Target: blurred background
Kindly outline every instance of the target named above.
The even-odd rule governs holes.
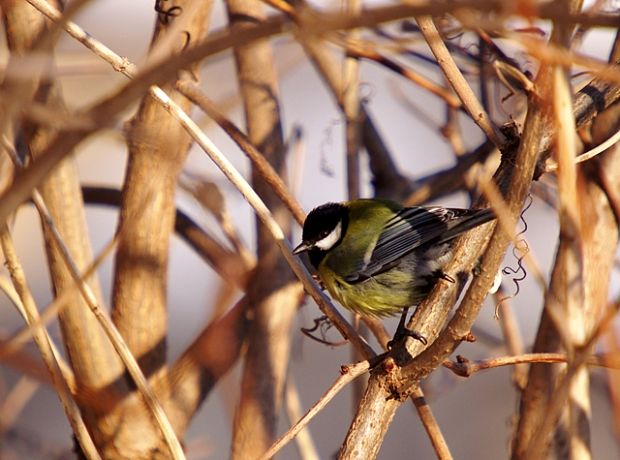
[[[299,45],[286,36],[273,40],[277,68],[285,136],[292,141],[295,132],[302,133],[296,153],[289,153],[288,164],[297,197],[306,211],[322,203],[346,199],[344,119],[332,96]],[[441,368],[423,384],[427,397],[456,459],[507,459],[517,402],[509,368],[499,368],[462,379]],[[451,147],[437,129],[444,123],[445,109],[442,101],[379,65],[361,61],[362,92],[367,110],[372,114],[402,173],[415,179],[455,164]],[[203,328],[211,315],[213,298],[221,287],[220,277],[177,236],[171,244],[168,290],[170,323],[169,360],[174,361]],[[1,442],[0,458],[73,458],[71,431],[57,397],[50,387],[38,386]],[[144,60],[156,18],[152,1],[95,0],[75,18],[75,22],[119,54],[138,64]],[[331,347],[310,340],[298,330],[311,325],[320,312],[310,300],[297,314],[289,371],[299,386],[302,409],[308,409],[339,375],[339,366],[352,360],[349,346]],[[188,459],[227,458],[229,456],[232,416],[239,386],[240,368],[238,364],[211,393],[192,423],[185,439]],[[87,106],[116,87],[124,79],[70,37],[62,36],[55,60],[67,103],[74,108]],[[125,127],[121,124],[99,132],[79,145],[77,158],[82,184],[121,187],[126,162]],[[39,221],[31,206],[22,206],[14,219],[16,244],[38,304],[47,305],[52,299]],[[194,147],[183,170],[191,177],[211,181],[221,190],[243,243],[254,252],[254,216],[248,204],[199,149]],[[238,126],[245,126],[232,53],[228,51],[209,58],[200,71],[201,87]],[[398,411],[378,458],[434,458],[433,449],[411,404]],[[592,370],[592,440],[594,459],[620,458],[605,370]],[[321,458],[330,458],[337,452],[353,415],[352,394],[347,387],[309,426]],[[558,233],[556,213],[536,197],[525,216],[530,251],[548,277]],[[462,343],[457,352],[472,360],[506,354],[499,324],[494,318],[495,302],[489,297],[476,323],[477,343]],[[519,294],[511,300],[526,347],[532,344],[540,314],[543,296],[530,275],[519,283]],[[117,226],[117,211],[112,208],[89,206],[86,211],[95,254],[110,240]],[[194,115],[211,139],[246,176],[250,163],[226,134],[201,113]],[[193,197],[179,188],[177,206],[218,236],[218,226]],[[606,60],[614,32],[594,30],[585,36],[582,52]],[[5,339],[23,324],[4,297],[0,297],[0,332]],[[484,138],[477,127],[463,116],[460,121],[466,150],[477,146]],[[9,367],[3,365],[0,369],[0,401],[7,395],[21,376]],[[525,103],[520,93],[496,109],[495,120],[505,121]],[[99,270],[107,304],[110,300],[113,261],[109,256]],[[226,15],[221,2],[215,2],[212,30],[226,26]],[[455,194],[433,203],[445,206],[469,206],[465,195]],[[362,196],[371,196],[370,175],[366,163],[362,163]],[[441,81],[437,67],[420,64],[421,72],[436,81]],[[282,458],[298,458],[293,442],[280,454]],[[618,296],[620,287],[616,270],[610,296]],[[503,281],[508,295],[516,291],[509,275]],[[504,266],[516,266],[516,259],[509,250]],[[537,64],[524,57],[524,66],[534,72]],[[286,431],[290,421],[281,417],[279,433]],[[395,331],[396,320],[385,320],[388,331]],[[301,230],[295,225],[292,244],[297,243]],[[58,325],[50,325],[52,336],[59,338]],[[411,46],[428,54],[422,41]],[[4,61],[8,55],[5,45],[1,51]],[[329,332],[329,338],[338,339],[335,331]]]

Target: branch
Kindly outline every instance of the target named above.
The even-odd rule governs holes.
[[[274,192],[287,207],[297,222],[302,225],[305,218],[305,213],[297,201],[291,194],[287,186],[280,176],[266,159],[262,152],[259,151],[246,134],[241,131],[235,124],[221,113],[210,98],[205,94],[197,84],[187,79],[184,79],[177,82],[176,87],[183,95],[189,99],[201,109],[221,127],[247,156],[263,178],[270,186]]]
[[[277,245],[267,227],[256,216],[257,267],[249,284],[247,293],[251,318],[248,333],[248,351],[245,355],[239,400],[235,412],[231,450],[231,459],[254,458],[264,452],[274,440],[281,406],[290,353],[291,327],[296,312],[303,298],[301,284],[295,281],[285,260],[280,256]],[[271,41],[263,40],[257,42],[235,45],[234,52],[239,89],[241,93],[249,141],[258,147],[277,175],[286,176],[285,149],[282,127],[278,82]],[[262,4],[253,0],[226,0],[231,31],[239,32],[258,28],[266,16]],[[284,234],[289,234],[292,220],[281,200],[273,191],[272,185],[266,181],[260,169],[252,167],[252,187],[268,208]]]
[[[321,310],[325,313],[345,338],[351,341],[353,345],[363,352],[366,357],[374,356],[372,349],[357,333],[340,314],[334,307],[329,299],[318,287],[308,272],[291,253],[291,249],[285,239],[282,231],[268,209],[243,177],[223,154],[185,113],[179,110],[177,105],[160,88],[151,88],[151,94],[159,100],[167,110],[169,110],[190,133],[197,143],[231,182],[243,195],[269,230],[279,247],[288,263]],[[101,56],[110,62],[127,76],[133,76],[134,67],[98,42],[94,41],[90,36],[69,21],[67,25],[67,31],[91,48],[105,48]],[[128,102],[122,90],[118,95],[101,104],[103,113],[111,109],[114,105]],[[44,14],[54,20],[59,20],[58,11],[48,8],[43,9]],[[255,33],[251,31],[241,31],[233,35],[237,37],[255,37]],[[38,175],[47,166],[37,166],[33,172],[23,174],[28,177]],[[75,137],[72,141],[68,135],[60,138],[57,142],[79,142]],[[101,127],[110,122],[110,118],[101,118]],[[269,26],[260,26],[261,32],[267,34]],[[55,155],[61,150],[63,146],[56,146],[53,150]],[[0,201],[0,220],[2,216],[4,201]],[[17,187],[22,191],[21,187],[26,186],[30,179],[25,179],[24,183]],[[40,0],[27,0],[33,3],[40,4]],[[208,50],[213,51],[211,47],[205,46]],[[5,210],[11,208],[10,203]],[[128,94],[134,90],[128,89]],[[218,43],[218,39],[213,39]]]
[[[348,41],[343,44],[348,54],[375,62],[400,75],[415,84],[442,99],[449,107],[457,109],[462,107],[461,101],[450,90],[439,85],[427,78],[409,68],[405,67],[396,61],[367,46],[363,46],[354,41]]]
[[[419,386],[416,386],[412,389],[411,396],[419,416],[435,451],[436,455],[439,460],[450,460],[453,458],[442,432],[437,421],[429,407],[423,392]]]
[[[462,377],[469,377],[481,371],[499,367],[516,365],[526,363],[565,363],[571,360],[565,353],[531,353],[513,356],[508,356],[471,361],[461,355],[457,355],[456,361],[446,360],[442,364],[445,368]],[[603,367],[611,369],[620,369],[620,355],[616,352],[591,356],[585,361],[589,366]]]
[[[401,177],[407,184],[398,186],[403,201],[409,206],[418,205],[437,199],[460,190],[465,185],[464,180],[466,174],[473,166],[485,161],[495,151],[493,143],[487,140],[477,148],[457,159],[457,163],[453,166],[421,178],[409,180]],[[615,104],[620,98],[620,85],[612,84],[601,78],[596,78],[591,81],[576,94],[573,103],[573,113],[575,117],[575,122],[578,129],[585,127],[601,113]],[[548,158],[551,153],[551,140],[550,131],[546,130],[542,135],[541,152],[537,167],[536,178],[547,171]],[[515,132],[506,134],[512,138],[514,143],[519,143],[519,137]],[[610,139],[615,140],[615,136],[608,135]],[[574,161],[578,161],[578,156]]]
[[[590,355],[589,351],[604,331],[608,329],[620,310],[620,301],[616,301],[613,305],[610,305],[605,315],[592,330],[584,344],[575,353],[574,357],[569,364],[565,374],[558,382],[555,387],[553,395],[541,422],[540,429],[534,433],[523,458],[539,460],[537,459],[542,459],[547,450],[546,447],[549,441],[549,437],[551,433],[555,428],[559,417],[561,413],[565,408],[571,385],[575,377],[580,371]]]
[[[34,299],[26,282],[26,278],[15,250],[12,239],[7,227],[4,224],[0,230],[0,237],[2,249],[8,270],[23,307],[19,311],[25,321],[31,329],[35,342],[50,373],[55,390],[62,404],[70,424],[83,452],[89,460],[101,459],[80,413],[80,409],[74,401],[66,380],[58,363],[57,356],[58,352],[54,350],[51,339],[44,328],[37,324],[39,319],[38,311]]]
[[[179,175],[189,152],[191,141],[184,128],[154,98],[146,97],[142,102],[127,131],[128,159],[123,185],[118,228],[119,243],[115,257],[112,303],[112,318],[133,354],[140,358],[140,364],[146,376],[165,370],[168,321],[167,289],[169,244],[174,224],[174,196]],[[175,0],[173,4],[182,11],[173,22],[157,20],[149,53],[149,60],[165,60],[188,46],[186,33],[190,38],[189,47],[206,36],[212,3],[193,0]],[[166,92],[182,111],[188,111],[192,103],[174,90],[174,82],[166,81]]]
[[[594,160],[595,164],[582,169],[585,172],[592,168],[599,171],[586,173],[585,180],[580,179],[579,204],[576,208],[581,210],[583,223],[596,222],[591,231],[586,231],[582,235],[586,242],[586,260],[596,260],[596,266],[590,268],[586,265],[586,294],[589,298],[585,304],[597,308],[606,303],[608,289],[606,285],[613,257],[610,253],[617,244],[617,223],[614,217],[614,200],[605,190],[605,185],[610,183],[606,178],[607,174],[614,178],[613,182],[617,181],[617,155],[610,155]],[[534,437],[538,436],[548,415],[553,393],[557,390],[557,375],[546,366],[532,365],[529,372],[528,383],[521,397],[518,425],[514,435],[512,459],[528,458],[528,449]],[[573,103],[575,118],[578,127],[593,118],[601,122],[606,118],[605,109],[610,106],[610,101],[617,98],[618,88],[600,79],[595,79],[577,94]],[[561,350],[561,344],[565,342],[570,350],[570,338],[565,336],[565,319],[554,317],[554,310],[547,305],[553,302],[561,305],[562,301],[555,300],[550,293],[546,298],[534,345],[534,352],[549,352]],[[564,288],[559,285],[561,282],[560,261],[556,261],[550,284],[550,292],[563,292]],[[617,118],[613,108],[609,110],[614,131]],[[609,136],[609,128],[599,136],[594,136],[595,140]],[[606,167],[595,165],[600,161],[609,163]],[[587,313],[587,317],[596,318],[598,313]],[[605,174],[600,176],[604,168]]]
[[[363,361],[356,364],[343,366],[341,368],[341,374],[336,380],[317,402],[310,408],[302,418],[298,421],[268,449],[264,454],[259,457],[259,460],[267,460],[271,458],[298,434],[340,391],[344,387],[355,379],[368,371],[372,366],[369,361]]]
[[[250,273],[253,268],[241,255],[226,248],[213,236],[195,222],[188,214],[177,208],[175,212],[174,228],[176,233],[208,264],[217,272],[222,279],[233,284],[237,288],[244,290]],[[121,202],[121,190],[112,187],[94,186],[83,185],[82,192],[86,204],[119,207]]]
[[[497,147],[501,150],[506,149],[508,140],[498,128],[494,124],[485,110],[479,102],[473,91],[459,69],[450,53],[441,38],[431,16],[417,16],[416,20],[419,26],[421,32],[444,74],[446,78],[460,99],[465,109],[469,114],[474,122],[479,126],[489,140]]]
[[[237,363],[242,351],[247,336],[249,320],[247,316],[248,306],[248,298],[245,296],[222,317],[211,322],[190,345],[170,368],[167,378],[174,389],[170,399],[166,402],[165,407],[171,418],[175,423],[176,432],[184,432],[201,404],[224,375]]]
[[[481,261],[478,271],[454,316],[439,336],[427,349],[420,353],[421,345],[417,341],[406,350],[399,347],[394,350],[394,368],[388,371],[372,373],[366,393],[341,449],[340,456],[346,458],[354,454],[374,458],[390,422],[400,403],[393,398],[403,400],[410,389],[442,363],[469,333],[483,301],[491,286],[510,239],[501,226],[497,226],[491,236],[492,225],[486,225],[469,232],[458,241],[454,250],[454,258],[443,271],[458,280],[460,275],[470,273],[478,258],[478,252],[490,236],[490,241]],[[513,228],[520,213],[533,176],[540,149],[540,139],[547,126],[545,114],[537,99],[530,95],[530,107],[519,150],[504,150],[501,164],[494,177],[504,194],[509,217],[508,227]],[[437,337],[456,298],[457,285],[440,281],[428,297],[416,310],[410,329],[418,331],[431,341]],[[545,84],[545,78],[540,78],[539,84]],[[414,360],[410,358],[419,354]]]
[[[60,250],[54,241],[57,237],[65,247],[77,271],[82,273],[91,262],[93,257],[75,159],[69,157],[52,172],[34,193],[41,220],[48,218],[53,222],[54,230],[44,223],[42,227],[45,240],[45,254],[55,296],[67,295],[70,299],[58,315],[65,350],[80,387],[95,392],[105,388],[118,393],[126,392],[127,388],[124,382],[118,380],[124,370],[122,363],[100,327],[94,315],[88,313],[88,305],[78,290],[72,289],[73,281],[71,272],[66,265]],[[7,30],[12,60],[47,54],[53,59],[53,44],[57,38],[59,30],[26,2],[10,2],[3,5],[3,13]],[[5,78],[2,89],[13,104],[29,105],[34,102],[48,106],[56,115],[67,113],[59,83],[51,76],[33,85],[30,73],[27,78]],[[17,128],[17,143],[25,146],[34,161],[38,160],[53,138],[55,131],[53,124],[19,121],[19,114],[15,113],[14,123]],[[117,421],[114,417],[78,400],[87,424],[95,439],[110,436],[117,428]],[[2,145],[16,162],[15,169],[22,172],[23,167],[18,154],[8,140],[13,138],[12,129],[2,133]],[[103,298],[97,274],[93,273],[86,281],[97,303],[101,303]],[[74,14],[85,1],[72,2],[68,14]],[[45,216],[41,211],[42,201],[49,212],[49,216]],[[69,155],[76,153],[69,150]]]

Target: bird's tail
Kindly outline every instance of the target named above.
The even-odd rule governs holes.
[[[449,222],[447,230],[442,234],[440,239],[437,244],[445,243],[457,237],[463,233],[469,230],[486,223],[496,218],[494,211],[490,208],[486,208],[482,209],[448,209],[454,213],[454,218]]]

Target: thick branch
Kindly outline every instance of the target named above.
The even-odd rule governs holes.
[[[257,217],[257,266],[248,288],[248,301],[251,310],[252,320],[249,326],[248,343],[248,352],[245,357],[240,398],[235,415],[231,457],[236,459],[254,458],[266,451],[274,439],[282,401],[282,396],[289,357],[291,324],[302,297],[301,283],[294,282],[292,274],[268,228]],[[279,94],[273,54],[270,43],[264,40],[235,47],[235,58],[240,89],[242,95],[248,135],[251,144],[256,145],[273,168],[282,177],[286,177],[285,151],[280,114]],[[253,0],[228,0],[227,5],[232,30],[236,32],[258,28],[266,16],[262,4]],[[268,207],[286,235],[289,230],[291,222],[289,213],[264,177],[260,168],[252,167],[252,186]]]
[[[443,362],[469,333],[471,328],[500,264],[510,239],[501,226],[497,226],[491,237],[488,247],[482,258],[478,275],[474,277],[464,298],[452,319],[437,339],[412,362],[411,357],[419,353],[421,346],[417,341],[406,353],[396,351],[394,364],[372,373],[369,385],[340,453],[340,458],[374,458],[396,409],[401,404],[394,398],[403,399],[409,388],[428,375]],[[532,178],[540,149],[540,138],[547,126],[544,112],[536,98],[530,97],[530,107],[522,139],[518,151],[505,151],[501,164],[494,177],[503,192],[511,191],[505,198],[511,220],[508,224],[514,226],[520,212]],[[441,330],[455,298],[456,290],[454,283],[440,282],[429,296],[417,309],[411,328],[421,333],[432,341]],[[492,229],[490,225],[468,232],[457,244],[453,261],[445,268],[445,272],[457,279],[463,274],[469,273],[477,258],[477,248],[482,248]],[[397,364],[406,366],[400,368]]]
[[[122,374],[124,367],[94,316],[90,313],[87,303],[79,291],[72,289],[74,284],[71,273],[47,226],[43,225],[48,265],[56,296],[69,295],[68,306],[60,311],[59,319],[66,351],[79,386],[86,392],[95,392],[104,388],[122,393],[127,389],[123,382],[114,383]],[[77,269],[82,271],[91,264],[93,258],[76,166],[71,151],[69,155],[41,185],[40,191],[57,229]],[[43,16],[25,2],[4,2],[3,13],[12,56],[27,56],[32,45],[49,31],[49,25]],[[22,87],[23,91],[9,90],[22,96],[20,103],[24,105],[31,103],[31,98],[38,103],[45,104],[60,113],[66,112],[60,88],[55,81],[47,81],[39,87],[31,86],[32,92],[26,91],[28,80],[6,78],[2,90],[8,91],[7,85]],[[92,433],[96,443],[100,445],[117,429],[118,421],[110,414],[104,414],[88,404],[80,404],[84,419]],[[19,135],[25,142],[33,159],[38,160],[55,136],[54,127],[25,123]],[[95,273],[86,280],[98,303],[102,302],[101,290]],[[49,44],[47,50],[36,50],[53,54]]]

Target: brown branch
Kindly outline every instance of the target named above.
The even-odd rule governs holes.
[[[171,116],[153,99],[148,97],[143,102],[127,133],[129,150],[127,169],[124,181],[119,222],[119,242],[115,262],[112,317],[133,354],[140,358],[142,368],[147,376],[160,369],[165,362],[167,323],[167,303],[166,292],[169,240],[174,224],[174,195],[177,179],[190,147],[190,138],[176,120]],[[166,47],[165,54],[170,55],[186,46],[186,36],[180,30],[188,31],[193,41],[199,41],[206,33],[206,26],[210,11],[210,2],[197,9],[191,0],[170,2],[168,7],[179,6],[183,12],[169,27],[158,20],[154,33],[154,40],[151,46],[151,53],[161,52]],[[171,98],[186,111],[191,103],[177,93],[171,92]]]
[[[388,371],[373,373],[365,396],[341,449],[340,456],[347,457],[353,451],[362,452],[369,458],[374,458],[389,424],[400,402],[395,400],[408,394],[406,391],[439,366],[468,334],[471,328],[500,264],[510,237],[498,226],[495,230],[480,263],[479,274],[474,277],[458,309],[444,330],[430,346],[412,361],[410,356],[417,356],[422,346],[416,342],[405,352],[398,347],[394,352],[396,366]],[[509,224],[513,227],[519,215],[533,175],[540,148],[540,138],[546,127],[546,118],[538,100],[530,96],[530,108],[519,150],[505,151],[499,168],[494,177],[504,192],[511,191],[505,198],[510,218]],[[413,323],[408,327],[421,333],[432,342],[438,335],[455,300],[456,288],[455,283],[439,282],[431,294],[416,310]],[[489,237],[492,226],[488,225],[471,231],[458,241],[455,251],[454,260],[443,270],[459,279],[457,273],[469,274],[478,257],[476,248],[481,248]],[[546,80],[542,77],[538,84],[543,85]],[[370,412],[373,416],[367,417]]]
[[[486,162],[496,150],[494,145],[491,141],[486,141],[473,150],[458,157],[454,166],[439,171],[428,175],[421,178],[410,181],[407,194],[403,196],[404,203],[409,206],[419,205],[429,201],[444,197],[457,191],[465,187],[465,178],[470,170],[475,166]]]
[[[235,413],[231,454],[232,459],[254,458],[264,452],[274,441],[289,359],[291,324],[303,297],[300,283],[294,281],[292,273],[267,227],[263,225],[260,219],[256,217],[257,237],[257,266],[248,288],[248,297],[252,318],[248,333],[248,352],[245,357],[239,401]],[[278,82],[270,41],[262,40],[253,43],[235,46],[234,50],[238,81],[243,103],[249,141],[261,151],[265,159],[281,177],[286,177],[285,158],[285,148],[281,124]],[[259,28],[266,16],[261,3],[251,0],[227,0],[227,7],[231,30],[237,32]],[[252,186],[273,214],[284,234],[288,234],[291,224],[289,213],[262,173],[261,169],[254,167],[252,171]]]
[[[408,205],[419,205],[455,192],[464,187],[464,179],[467,172],[475,165],[486,160],[495,151],[494,146],[490,141],[486,141],[474,150],[458,158],[456,165],[421,178],[409,181],[401,175],[405,183],[398,186],[401,191],[400,197]],[[577,128],[581,128],[585,126],[614,104],[620,99],[620,85],[614,85],[600,78],[595,78],[574,95],[573,111]],[[536,178],[546,171],[545,160],[551,153],[551,140],[550,133],[547,129],[543,134],[541,155],[538,162]],[[514,142],[520,142],[517,133],[506,133]]]
[[[188,215],[179,209],[176,209],[174,227],[176,233],[207,263],[219,274],[221,278],[231,283],[240,289],[244,290],[249,276],[253,266],[249,266],[243,257],[238,254],[227,249],[213,236],[200,226]],[[118,207],[121,202],[121,191],[115,188],[92,186],[82,186],[82,192],[86,203],[93,204]]]
[[[367,372],[373,365],[368,361],[364,361],[351,365],[342,366],[341,374],[336,380],[317,402],[309,409],[303,417],[299,420],[283,435],[263,454],[258,458],[261,460],[266,460],[271,458],[303,429],[346,385]]]
[[[572,382],[587,361],[592,347],[604,331],[608,329],[620,309],[620,302],[616,301],[613,305],[610,305],[605,315],[592,330],[582,347],[575,351],[575,355],[569,364],[565,374],[558,382],[554,389],[553,395],[549,403],[543,416],[539,430],[533,434],[532,438],[523,458],[538,460],[544,458],[543,456],[547,451],[546,447],[549,441],[550,434],[555,430],[557,422],[561,413],[565,408]]]
[[[582,222],[598,222],[593,228],[582,233],[588,252],[598,253],[595,259],[586,256],[586,277],[591,278],[586,283],[586,296],[591,299],[586,303],[594,307],[606,304],[606,298],[608,277],[604,274],[609,273],[612,255],[607,253],[617,244],[617,227],[613,212],[612,200],[605,198],[604,185],[603,191],[597,190],[596,179],[592,180],[592,171],[585,180],[580,178],[581,189],[578,194],[581,203],[575,209],[582,209]],[[553,395],[556,391],[558,375],[546,366],[532,365],[529,372],[528,384],[521,396],[520,410],[518,424],[514,437],[512,458],[516,459],[527,458],[533,438],[537,436],[547,417]],[[605,108],[609,106],[610,99],[617,98],[618,88],[600,79],[595,79],[578,93],[573,104],[576,121],[578,128],[595,116],[595,120],[605,118]],[[561,350],[565,328],[565,319],[553,319],[553,310],[546,305],[554,300],[550,293],[545,302],[534,346],[534,352],[551,352]],[[560,272],[554,269],[549,292],[563,292],[563,286],[555,287],[560,281]],[[617,165],[605,169],[609,174],[616,175]],[[588,260],[597,260],[597,266],[589,268]],[[597,313],[587,313],[587,317],[596,318]],[[605,158],[617,164],[612,155]],[[561,262],[556,260],[555,267],[561,267]],[[609,135],[609,129],[599,137]],[[611,115],[615,121],[616,115]],[[602,179],[601,184],[607,182]]]
[[[428,404],[422,390],[419,386],[415,386],[412,390],[411,397],[424,427],[436,453],[437,459],[442,460],[450,460],[453,458],[439,425]]]
[[[349,200],[359,199],[361,193],[360,176],[360,160],[359,156],[361,145],[361,104],[359,91],[360,79],[360,67],[358,58],[348,52],[344,59],[343,80],[342,106],[346,122],[345,133],[346,157],[346,168],[347,196]],[[346,0],[346,12],[350,15],[357,15],[361,10],[361,0]],[[355,29],[348,32],[347,39],[354,39],[360,35]]]
[[[175,388],[170,401],[165,402],[165,408],[174,425],[176,432],[184,432],[193,415],[218,381],[238,359],[245,334],[247,320],[245,316],[247,301],[243,299],[222,318],[217,319],[208,325],[173,365],[167,378]],[[176,210],[175,231],[209,263],[215,268],[223,279],[236,284],[238,288],[245,290],[251,266],[239,271],[239,267],[244,266],[245,262],[237,253],[232,253],[224,248],[201,228],[188,216],[181,211]],[[120,204],[120,191],[112,188],[98,187],[83,187],[85,202],[115,206]]]
[[[13,369],[20,374],[32,379],[40,383],[50,385],[52,384],[50,376],[47,370],[41,362],[28,352],[21,350],[12,351],[8,353],[4,352],[13,348],[11,343],[13,339],[4,338],[0,338],[0,363]]]
[[[408,370],[404,375],[419,378],[428,374],[429,366],[433,368],[443,361],[439,359],[448,355],[467,336],[483,300],[492,284],[494,276],[497,271],[510,237],[501,226],[497,226],[492,234],[487,248],[482,258],[480,267],[455,314],[438,339],[408,366]],[[503,193],[509,221],[505,223],[509,228],[513,228],[519,215],[531,181],[534,165],[539,153],[540,133],[546,129],[546,121],[545,114],[537,99],[531,98],[529,111],[520,145],[517,152],[503,153],[502,161],[494,177]],[[471,232],[460,240],[456,248],[453,262],[444,270],[448,273],[462,273],[463,260],[472,263],[469,253],[476,253],[472,248],[481,246],[492,228],[488,226]],[[420,316],[416,311],[415,326],[421,320],[426,307],[438,303],[442,306],[454,288],[442,282],[419,308]],[[546,84],[545,76],[539,78],[538,83],[541,87]],[[442,327],[439,321],[434,327]]]
[[[301,225],[305,218],[305,213],[297,201],[294,199],[285,183],[265,157],[250,140],[247,135],[240,130],[235,124],[221,113],[210,98],[205,95],[198,85],[187,79],[177,82],[176,87],[180,92],[194,103],[219,125],[235,142],[251,161],[253,165],[272,188],[279,198],[287,207],[297,222]]]
[[[54,242],[48,226],[43,226],[45,245],[49,269],[56,296],[69,296],[67,306],[58,313],[66,352],[79,385],[89,391],[97,391],[110,385],[123,373],[122,363],[100,327],[94,315],[83,313],[89,309],[87,303],[78,290],[71,289],[74,284],[70,270],[65,264],[59,248]],[[41,184],[40,191],[58,231],[78,270],[82,271],[91,264],[93,258],[80,189],[76,164],[72,158],[68,158]],[[12,56],[28,56],[31,46],[38,44],[38,52],[45,52],[52,56],[50,26],[38,12],[25,2],[10,2],[3,6],[3,12],[9,34]],[[50,126],[24,123],[20,134],[35,161],[39,159],[53,138],[54,128]],[[37,102],[53,108],[58,114],[67,112],[60,89],[55,81],[47,80],[41,87],[32,86],[30,94],[21,93],[21,104],[27,104],[31,97]],[[117,421],[108,414],[103,414],[87,404],[80,404],[87,424],[95,435],[95,439],[108,437],[116,430]],[[103,300],[97,276],[93,274],[86,281],[99,303]],[[122,381],[109,389],[121,393],[127,390]],[[11,82],[22,87],[30,84],[27,79]],[[6,85],[11,83],[8,78],[4,83],[3,91],[7,90]]]
[[[74,434],[83,452],[89,460],[101,458],[82,417],[80,410],[74,400],[66,380],[63,374],[56,357],[57,353],[46,330],[38,324],[39,317],[37,307],[31,292],[27,284],[25,274],[16,253],[12,238],[7,227],[3,224],[0,229],[0,242],[10,276],[23,307],[20,312],[31,330],[32,335],[51,376],[54,387],[64,409]]]
[[[438,423],[434,416],[430,407],[427,402],[421,387],[417,386],[412,389],[410,397],[426,432],[432,444],[438,459],[451,459],[452,455]],[[387,345],[392,339],[387,332],[381,321],[375,318],[367,317],[363,317],[362,319],[366,325],[373,334],[384,350],[388,349]]]
[[[410,81],[440,98],[450,107],[457,109],[462,107],[461,101],[450,91],[411,69],[406,67],[375,50],[360,45],[354,42],[346,42],[344,45],[348,53],[367,60],[373,61],[402,76]]]
[[[288,424],[291,425],[296,421],[302,418],[302,402],[298,386],[290,372],[287,379],[284,398],[285,402]],[[317,446],[310,432],[307,428],[302,428],[295,438],[296,446],[301,460],[320,460]]]
[[[491,141],[501,150],[506,149],[508,140],[504,135],[494,124],[485,110],[479,102],[473,91],[459,69],[443,41],[431,17],[429,16],[417,16],[416,19],[421,32],[438,63],[446,78],[461,101],[465,109],[469,114],[473,120],[485,134],[487,138]]]
[[[577,169],[575,163],[577,138],[574,119],[571,112],[572,89],[569,84],[568,75],[563,69],[555,67],[554,72],[553,103],[556,136],[555,143],[555,150],[558,167],[558,208],[560,228],[559,245],[555,270],[559,271],[558,282],[550,292],[550,301],[545,307],[551,308],[552,318],[556,319],[555,329],[562,328],[567,332],[568,341],[564,346],[571,359],[575,349],[582,346],[588,332],[585,317],[591,313],[586,310],[584,278],[584,248],[583,243],[584,223],[580,218],[577,188]],[[568,418],[560,423],[560,428],[556,430],[556,435],[567,438],[558,442],[568,444],[571,452],[580,457],[591,457],[590,434],[590,409],[589,376],[586,367],[581,367],[578,378],[573,379],[565,409]]]
[[[33,194],[33,201],[48,234],[52,236],[51,244],[54,244],[61,258],[61,263],[66,267],[86,304],[95,317],[126,368],[129,375],[135,384],[145,404],[143,408],[148,410],[139,411],[137,415],[151,417],[156,421],[155,426],[163,436],[161,440],[163,450],[168,451],[173,459],[184,459],[183,451],[168,419],[155,395],[151,389],[135,358],[131,353],[119,332],[102,308],[90,287],[86,282],[75,264],[38,192],[36,190]],[[105,450],[109,445],[105,442],[101,448]],[[106,456],[115,455],[106,452]],[[86,393],[90,393],[89,388]],[[118,428],[115,433],[119,432]]]
[[[174,226],[175,209],[174,198],[177,180],[189,151],[191,139],[180,124],[153,98],[146,96],[127,131],[128,149],[128,161],[123,185],[118,228],[119,241],[116,254],[112,298],[112,318],[132,354],[138,359],[145,375],[155,383],[159,398],[167,403],[175,390],[163,376],[166,372],[166,357],[168,322],[167,282],[170,237]],[[187,33],[190,38],[190,45],[203,39],[206,34],[212,3],[189,0],[176,0],[167,3],[167,7],[180,7],[182,12],[173,22],[157,21],[150,49],[150,60],[166,59],[187,47]],[[110,444],[122,454],[124,445],[135,445],[135,429],[149,434],[154,428],[141,400],[131,399],[117,409],[122,416],[131,418],[132,423],[119,425],[115,433],[115,442]],[[166,85],[171,99],[186,111],[192,104],[174,91],[174,83]],[[151,435],[151,443],[143,442],[139,448],[146,452],[162,451],[161,439]],[[133,455],[147,455],[136,450]]]
[[[202,403],[222,377],[236,364],[241,354],[242,347],[245,342],[249,320],[247,315],[248,307],[248,299],[246,295],[229,311],[221,318],[216,319],[207,326],[174,364],[171,368],[167,377],[174,390],[165,407],[178,432],[184,432]]]
[[[459,355],[455,361],[447,360],[443,362],[442,366],[456,374],[462,377],[469,377],[481,371],[506,366],[510,366],[528,363],[547,363],[549,364],[570,362],[570,358],[565,354],[561,353],[531,353],[526,354],[493,358],[471,361]],[[620,355],[617,353],[609,353],[607,354],[595,355],[591,356],[586,360],[586,364],[590,366],[603,367],[611,369],[620,369]]]

